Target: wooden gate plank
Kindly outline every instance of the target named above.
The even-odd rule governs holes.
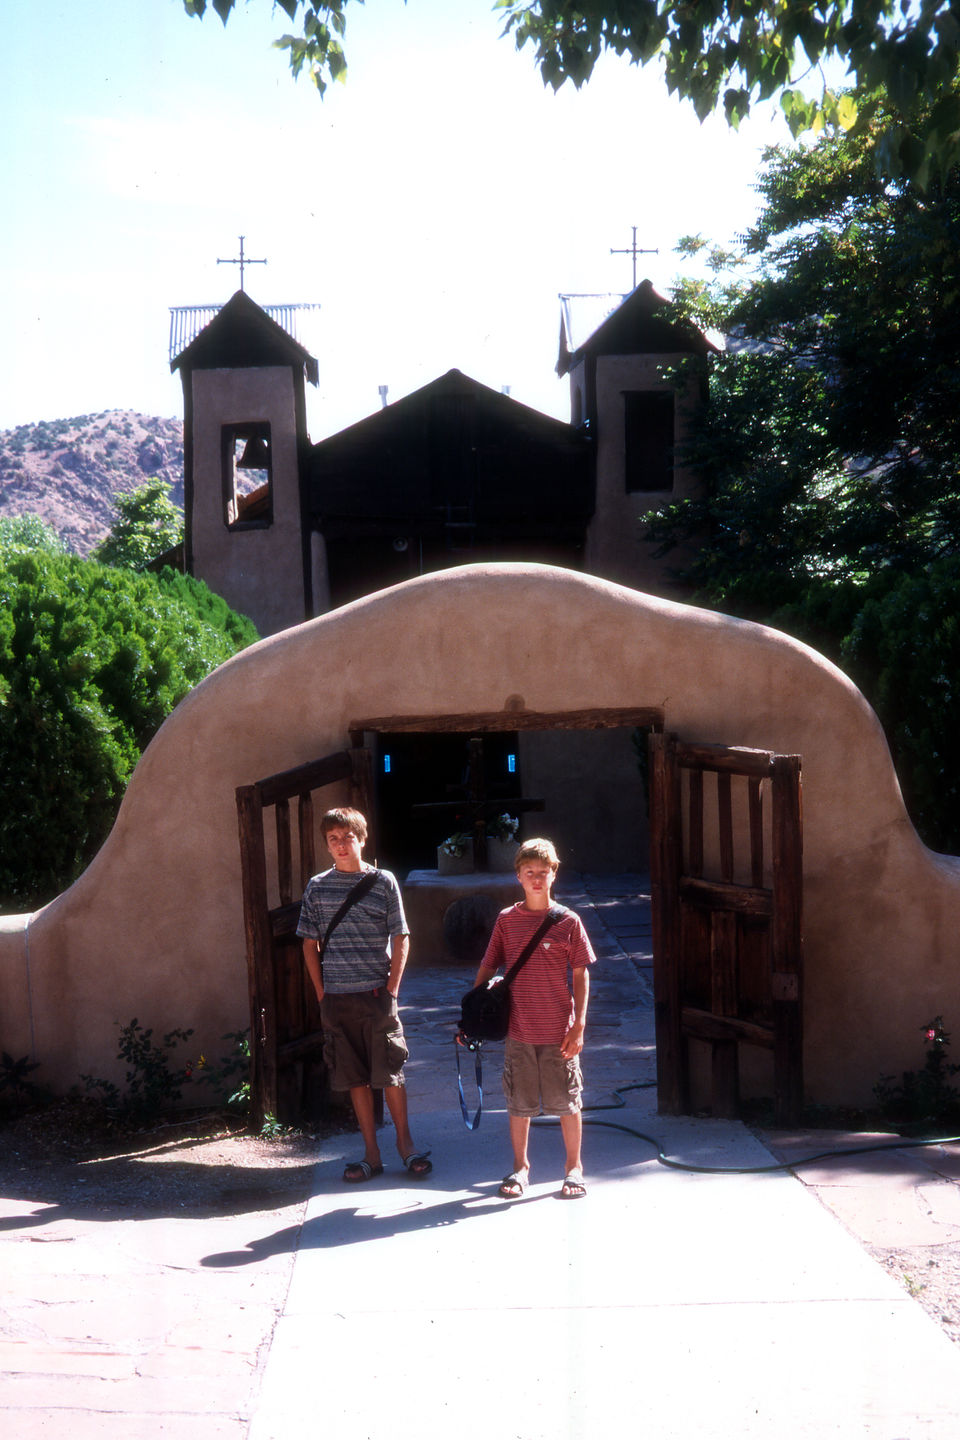
[[[298,795],[298,839],[300,863],[300,890],[302,895],[308,882],[316,871],[314,813],[312,792],[306,791]]]
[[[289,802],[285,799],[277,802],[275,806],[275,819],[277,854],[278,886],[280,905],[289,905],[293,900],[292,882],[292,855]]]
[[[738,1008],[737,965],[737,917],[729,911],[718,911],[711,916],[710,955],[711,981],[711,1013],[719,1017],[736,1017]],[[739,1040],[728,1035],[714,1040],[712,1044],[712,1095],[713,1113],[719,1118],[736,1118],[739,1112]]]
[[[689,800],[689,818],[687,842],[688,850],[688,873],[695,878],[703,876],[704,852],[703,819],[703,771],[698,769],[688,772]]]
[[[733,881],[735,864],[734,853],[731,774],[725,771],[718,774],[717,779],[721,879],[729,884]]]
[[[251,1020],[250,1052],[251,1120],[259,1128],[266,1113],[277,1113],[276,1005],[273,981],[273,940],[269,921],[262,802],[258,786],[239,787],[236,793],[241,856],[241,874],[248,970],[248,990]]]
[[[654,991],[659,1112],[665,1114],[683,1114],[687,1108],[686,1066],[683,1054],[681,991],[680,915],[678,881],[682,863],[680,815],[680,775],[675,760],[675,740],[654,731],[649,737],[651,798],[651,881],[655,955],[659,956],[654,975]]]
[[[748,780],[748,807],[750,838],[751,878],[754,887],[759,888],[763,886],[764,872],[764,842],[763,831],[762,782],[761,777],[751,776]]]
[[[774,907],[771,925],[771,974],[775,1039],[775,1119],[778,1124],[788,1126],[799,1124],[803,1106],[802,995],[802,838],[801,761],[799,756],[775,756],[773,767],[773,835]]]

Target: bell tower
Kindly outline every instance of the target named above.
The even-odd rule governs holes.
[[[595,482],[595,508],[587,533],[584,568],[597,575],[653,593],[677,594],[670,572],[677,564],[677,555],[658,560],[647,537],[646,514],[678,497],[695,493],[699,480],[678,459],[692,415],[701,402],[707,367],[689,364],[691,358],[704,361],[713,344],[691,324],[679,323],[666,316],[666,302],[645,279],[611,311],[608,296],[562,296],[558,375],[570,375],[571,420],[590,440]],[[576,301],[596,302],[607,310],[606,318],[579,344],[573,318]],[[682,382],[670,377],[680,361],[689,362]]]
[[[315,613],[315,594],[324,588],[322,553],[314,557],[304,501],[305,456],[309,443],[306,431],[305,382],[318,383],[317,362],[275,319],[239,290],[171,361],[171,368],[180,372],[184,395],[185,521],[185,560],[187,572],[200,578],[237,610],[249,616],[263,636],[302,622]]]

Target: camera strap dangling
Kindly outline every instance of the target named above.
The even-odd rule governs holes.
[[[456,1037],[455,1042],[459,1101],[463,1119],[468,1130],[472,1131],[478,1128],[482,1114],[483,1100],[482,1073],[482,1041],[466,1041]],[[475,1114],[472,1121],[465,1100],[460,1063],[460,1048],[465,1048],[474,1053],[478,1102]]]

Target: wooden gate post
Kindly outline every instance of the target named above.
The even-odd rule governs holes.
[[[801,756],[797,755],[776,755],[772,767],[773,820],[772,857],[774,902],[771,927],[771,977],[774,1035],[774,1096],[776,1124],[784,1126],[799,1125],[803,1107],[802,986],[802,825]]]
[[[277,1114],[277,1038],[276,1007],[272,960],[272,935],[268,907],[262,800],[258,785],[238,787],[236,792],[241,855],[241,871],[251,1024],[250,1055],[251,1122],[257,1130],[262,1126],[265,1113]]]
[[[680,774],[675,755],[675,737],[654,731],[649,737],[650,775],[651,845],[650,852],[654,957],[654,990],[659,1114],[684,1114],[687,1108],[686,1080],[681,1023],[681,941],[678,885],[682,859]]]
[[[350,752],[352,771],[350,779],[350,803],[366,817],[368,829],[367,847],[368,859],[372,856],[375,861],[379,854],[379,847],[376,821],[372,754],[365,745],[355,743]]]

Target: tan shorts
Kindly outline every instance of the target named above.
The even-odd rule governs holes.
[[[503,1085],[509,1115],[532,1118],[538,1114],[559,1115],[577,1113],[582,1107],[582,1076],[579,1056],[567,1059],[561,1055],[559,1045],[532,1045],[509,1038],[505,1042]]]
[[[330,1088],[340,1091],[367,1085],[378,1088],[404,1085],[402,1067],[409,1055],[399,1017],[397,1000],[384,988],[374,992],[339,995],[326,993],[321,1004],[324,1060],[330,1073]]]

